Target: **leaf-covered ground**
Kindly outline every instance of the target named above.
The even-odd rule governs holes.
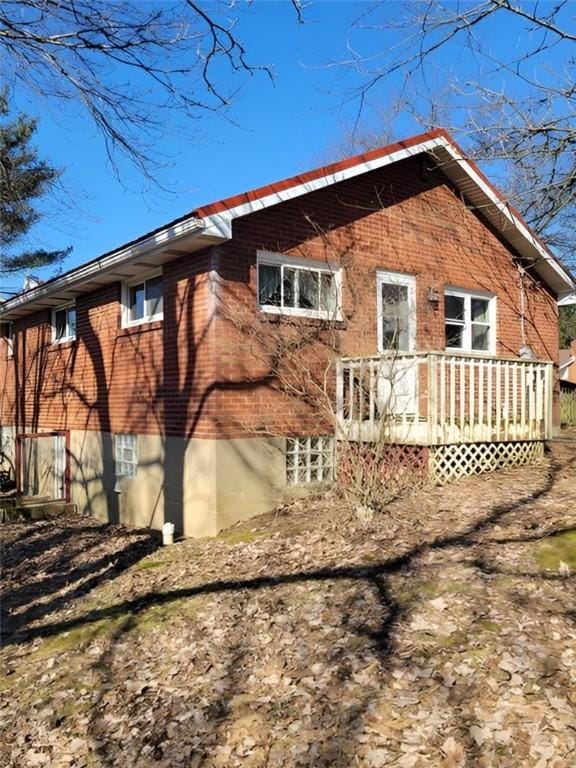
[[[104,526],[85,518],[2,526],[3,666],[0,682],[0,762],[2,766],[234,767],[361,767],[572,768],[576,763],[576,616],[573,572],[576,568],[576,443],[557,443],[542,464],[471,479],[445,488],[426,488],[391,504],[386,517],[367,523],[357,522],[335,496],[300,503],[245,524],[215,540],[187,541],[162,550],[147,532]]]

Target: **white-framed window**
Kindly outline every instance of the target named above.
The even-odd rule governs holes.
[[[445,343],[447,349],[455,349],[464,351],[496,353],[496,297],[492,294],[455,288],[446,288],[444,298],[445,320]]]
[[[135,477],[137,472],[138,463],[137,436],[133,434],[115,434],[114,439],[115,473],[117,477]]]
[[[383,352],[388,350],[405,351],[411,351],[415,348],[416,332],[416,283],[414,275],[377,270],[377,305],[378,327],[378,351]]]
[[[330,436],[309,436],[305,437],[288,438],[286,442],[286,481],[288,485],[325,482],[333,480],[334,462],[334,438]]]
[[[13,326],[11,322],[2,322],[0,325],[0,337],[4,339],[6,348],[6,355],[8,358],[13,357]]]
[[[74,304],[70,304],[52,310],[52,343],[59,343],[76,340],[76,308]]]
[[[12,427],[2,426],[0,428],[0,463],[4,458],[11,459],[14,455],[14,431]]]
[[[341,319],[341,301],[342,269],[325,263],[294,258],[259,250],[257,259],[258,281],[258,298],[260,310],[269,313],[328,319]]]
[[[122,319],[123,327],[137,325],[163,319],[163,277],[161,272],[142,279],[136,280],[123,284],[122,291],[122,302],[123,306]]]

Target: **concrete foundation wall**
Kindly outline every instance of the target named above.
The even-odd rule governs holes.
[[[138,469],[135,477],[116,478],[114,471],[114,436],[105,433],[72,431],[70,443],[71,461],[71,497],[81,513],[92,514],[100,520],[161,530],[164,521],[174,522],[177,533],[196,537],[213,535],[237,522],[269,510],[279,503],[285,494],[285,440],[281,438],[254,438],[230,440],[187,440],[150,435],[138,435]]]

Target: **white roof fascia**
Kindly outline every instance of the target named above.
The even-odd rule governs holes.
[[[201,235],[219,240],[229,240],[232,236],[232,223],[234,219],[256,212],[277,204],[387,166],[420,153],[438,150],[447,154],[449,163],[456,163],[466,174],[488,202],[497,209],[521,236],[526,245],[530,257],[538,261],[543,260],[566,290],[556,290],[561,305],[576,303],[576,284],[564,269],[533,236],[529,230],[512,212],[508,204],[500,199],[495,192],[475,170],[472,165],[445,136],[438,136],[409,147],[403,147],[393,152],[284,189],[279,190],[201,219],[191,216],[175,225],[169,226],[140,242],[73,270],[60,278],[7,301],[0,307],[0,316],[22,305],[49,295],[113,269],[118,266],[174,240],[196,232]]]
[[[170,226],[140,241],[70,271],[62,276],[6,301],[0,307],[0,317],[26,304],[34,302],[101,275],[111,272],[116,268],[175,240],[192,234],[203,235],[205,227],[205,221],[194,217],[186,219],[176,225]]]
[[[307,193],[312,192],[386,166],[415,155],[440,149],[447,153],[451,162],[456,163],[464,171],[490,204],[497,209],[522,237],[535,261],[543,260],[567,290],[557,292],[563,299],[564,303],[576,303],[576,284],[565,269],[551,256],[529,230],[512,212],[507,202],[501,200],[490,185],[476,172],[471,164],[446,137],[440,136],[409,147],[405,147],[389,154],[363,162],[345,169],[266,195],[230,208],[226,211],[208,216],[206,220],[211,222],[207,230],[230,239],[232,235],[231,226],[234,219],[298,197]],[[573,301],[567,301],[563,298],[568,295],[573,296]]]
[[[522,236],[531,249],[537,252],[533,255],[538,259],[543,259],[572,293],[576,290],[576,284],[569,274],[545,249],[529,230],[512,212],[507,202],[500,200],[494,191],[474,169],[470,163],[460,154],[452,144],[445,139],[442,139],[442,148],[446,150],[452,160],[458,163],[459,167],[463,169],[477,186],[489,200]]]
[[[423,152],[430,151],[447,143],[443,137],[436,137],[413,146],[400,149],[382,157],[376,158],[324,176],[266,195],[230,208],[226,212],[208,216],[208,220],[234,219],[298,197],[310,192],[316,191],[365,173],[374,170],[390,165],[398,161]]]
[[[565,293],[560,295],[558,299],[558,306],[567,306],[576,304],[576,291]]]

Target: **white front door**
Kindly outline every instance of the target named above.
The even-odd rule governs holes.
[[[404,354],[415,351],[416,329],[416,311],[415,280],[414,276],[393,272],[377,271],[377,296],[378,350],[383,356],[380,371],[378,390],[379,410],[382,415],[392,416],[413,415],[417,413],[417,363],[415,358]]]

